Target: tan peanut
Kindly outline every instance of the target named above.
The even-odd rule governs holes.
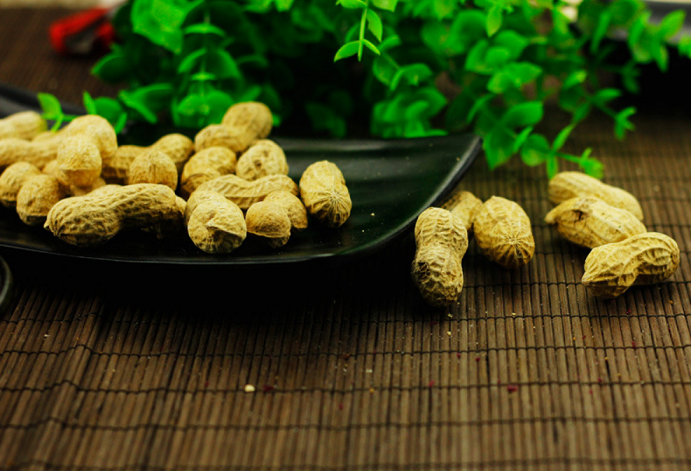
[[[153,150],[161,152],[165,154],[172,160],[176,167],[178,173],[182,172],[184,165],[189,159],[194,149],[194,145],[191,139],[181,134],[175,133],[163,136],[153,144],[145,147],[132,145],[123,145],[118,147],[110,160],[104,162],[102,174],[105,179],[111,182],[124,183],[127,178],[127,173],[131,164],[135,158],[145,151]]]
[[[103,162],[110,160],[117,148],[117,139],[114,129],[106,119],[95,115],[86,115],[74,119],[63,131],[63,137],[58,147],[57,156],[58,164],[58,178],[65,186],[89,187],[93,185],[100,176]]]
[[[47,123],[39,113],[32,111],[25,111],[12,114],[4,118],[0,119],[0,139],[15,138],[26,140],[30,140],[47,129]]]
[[[454,216],[447,209],[431,207],[422,212],[416,221],[415,230],[416,253],[411,268],[411,273],[413,281],[425,301],[434,307],[442,307],[454,303],[463,289],[463,281],[462,260],[468,248],[468,234],[462,221]]]
[[[251,182],[243,179],[233,174],[229,174],[208,181],[199,186],[196,191],[206,190],[217,191],[230,200],[237,204],[241,209],[245,210],[255,203],[261,201],[271,192],[280,190],[284,190],[296,195],[298,194],[298,187],[292,179],[285,175],[272,175],[261,178]]]
[[[152,183],[165,185],[176,191],[178,184],[178,173],[175,164],[167,155],[162,152],[154,150],[147,150],[138,155],[132,162],[128,171],[127,184],[146,183]]]
[[[264,103],[256,102],[243,102],[232,105],[226,112],[222,121],[223,125],[228,127],[238,134],[243,136],[242,140],[248,142],[248,144],[257,139],[263,139],[269,136],[273,125],[273,117],[271,111]]]
[[[0,168],[4,168],[16,162],[28,162],[33,164],[40,168],[57,157],[57,151],[62,139],[52,139],[41,142],[36,142],[15,138],[0,139]]]
[[[285,154],[283,150],[279,145],[272,141],[267,139],[262,139],[253,142],[250,146],[240,157],[237,163],[236,174],[240,177],[251,181],[269,175],[279,174],[288,175],[289,168]]]
[[[45,227],[64,242],[78,246],[96,246],[104,244],[121,231],[138,228],[154,233],[160,238],[167,236],[172,229],[184,224],[185,202],[168,187],[163,185],[145,183],[114,187],[107,185],[84,196],[75,196],[63,199],[53,206],[48,214]]]
[[[352,201],[342,172],[334,163],[324,160],[309,165],[302,174],[299,184],[301,198],[309,214],[328,227],[339,227],[349,218],[352,208]]]
[[[6,168],[0,175],[0,203],[7,208],[12,208],[16,207],[17,195],[22,186],[28,178],[41,174],[40,169],[33,164],[26,162],[16,162]]]
[[[247,229],[243,212],[237,205],[216,191],[196,191],[190,197],[187,203],[185,215],[188,234],[194,245],[206,253],[219,254],[227,254],[239,247],[245,239],[247,234]]]
[[[265,104],[257,102],[245,102],[236,104],[230,107],[225,114],[221,124],[208,126],[202,129],[195,137],[195,148],[197,152],[209,147],[217,146],[226,147],[238,154],[244,152],[254,140],[267,138],[271,131],[273,122],[272,114]]]
[[[449,210],[455,217],[460,218],[468,232],[472,231],[472,228],[475,211],[482,206],[483,202],[469,191],[458,191],[450,195],[452,196],[442,204],[442,208]]]
[[[235,153],[229,149],[224,147],[209,147],[193,155],[185,164],[180,179],[180,188],[182,196],[188,196],[194,192],[202,183],[224,175],[234,173],[237,165],[237,158]]]
[[[58,149],[57,160],[57,177],[64,186],[89,187],[100,177],[102,165],[102,161],[98,147],[91,140],[85,139],[79,136],[72,136],[63,139]]]
[[[573,198],[558,205],[545,216],[545,223],[556,226],[557,230],[563,237],[571,242],[584,247],[593,248],[606,244],[623,240],[634,235],[646,232],[646,226],[630,212],[610,205],[598,198],[591,196]]]
[[[16,210],[21,220],[26,224],[32,226],[42,226],[45,222],[50,209],[59,201],[67,196],[63,187],[55,176],[47,174],[41,174],[28,178],[22,186],[17,195],[17,199]]]
[[[282,206],[289,218],[291,223],[291,231],[296,232],[302,231],[308,227],[308,218],[306,209],[302,201],[296,195],[284,190],[278,190],[267,195],[264,201],[275,202]]]
[[[52,131],[49,130],[41,132],[30,140],[34,143],[41,143],[53,141],[57,142],[62,139],[63,135],[62,130]]]
[[[245,218],[248,233],[253,235],[272,248],[277,248],[286,244],[289,240],[291,233],[291,222],[287,212],[279,202],[263,200],[254,204],[247,210]]]
[[[517,268],[527,264],[533,257],[535,246],[530,219],[520,205],[513,201],[501,197],[493,196],[475,212],[473,227],[476,241],[482,253],[490,260],[507,269]]]
[[[195,152],[199,153],[201,151],[211,147],[223,147],[228,149],[237,154],[245,151],[248,147],[251,141],[246,139],[242,134],[235,132],[227,126],[220,124],[216,125],[209,125],[200,130],[196,135],[194,140],[195,146]]]
[[[44,174],[52,175],[58,179],[63,190],[67,196],[82,196],[89,193],[95,189],[99,188],[107,184],[104,179],[100,177],[95,180],[90,186],[80,187],[73,185],[68,185],[60,181],[59,177],[60,173],[57,159],[54,159],[44,166],[42,170]]]
[[[643,213],[639,202],[632,194],[620,188],[606,184],[595,178],[580,172],[570,171],[557,173],[549,182],[548,187],[548,192],[549,198],[552,203],[559,204],[567,200],[575,197],[594,196],[599,198],[612,206],[627,210],[640,220],[643,220]]]
[[[592,250],[585,261],[585,272],[582,279],[582,284],[595,296],[606,298],[614,298],[619,296],[633,285],[658,283],[670,277],[678,268],[680,261],[680,252],[677,243],[670,237],[660,233],[650,232],[636,235],[619,242],[603,245]]]
[[[78,136],[84,139],[91,141],[96,146],[103,161],[107,161],[111,159],[118,147],[116,134],[112,126],[105,118],[95,115],[84,115],[76,118],[67,125],[60,133],[63,138]]]

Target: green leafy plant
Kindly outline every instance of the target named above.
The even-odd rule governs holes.
[[[496,168],[518,155],[527,166],[544,165],[550,176],[557,172],[561,161],[572,161],[590,175],[601,176],[604,167],[587,149],[579,156],[562,151],[571,132],[595,110],[611,116],[615,135],[620,138],[635,128],[630,120],[635,108],[618,109],[615,102],[625,92],[638,93],[640,66],[651,62],[664,71],[668,66],[670,50],[691,58],[691,37],[678,37],[684,21],[683,12],[670,13],[658,24],[651,23],[649,11],[641,0],[584,0],[576,5],[560,0],[131,0],[120,9],[113,22],[120,40],[93,68],[94,75],[123,87],[116,98],[84,96],[87,111],[103,115],[121,130],[125,122],[171,123],[177,127],[197,128],[218,122],[230,104],[254,99],[266,103],[285,132],[311,133],[343,137],[365,132],[386,138],[432,136],[469,130],[483,137],[483,145],[489,168]],[[570,115],[570,122],[555,136],[545,136],[538,131],[549,101]],[[601,85],[603,73],[619,77],[622,89]],[[612,41],[618,35],[626,40]]]

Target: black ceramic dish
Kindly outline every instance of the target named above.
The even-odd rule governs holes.
[[[472,135],[455,135],[438,138],[383,140],[330,140],[282,138],[276,133],[270,137],[284,148],[290,167],[290,175],[296,182],[308,164],[325,159],[334,162],[343,172],[354,203],[350,219],[339,229],[325,229],[312,220],[308,229],[292,237],[287,245],[277,250],[271,250],[249,239],[239,249],[228,255],[209,255],[197,249],[184,234],[171,240],[158,240],[144,233],[124,233],[116,236],[104,246],[94,249],[77,248],[62,242],[43,229],[25,226],[11,210],[0,210],[0,247],[16,252],[51,255],[73,259],[165,265],[207,265],[260,266],[322,261],[338,261],[372,253],[403,235],[413,226],[418,215],[426,208],[440,201],[459,182],[474,160],[480,148],[480,139]],[[37,104],[33,95],[15,88],[0,86],[0,116],[26,109],[36,109]],[[66,106],[72,112],[80,111]]]

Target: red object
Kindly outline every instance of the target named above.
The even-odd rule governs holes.
[[[111,8],[93,8],[58,20],[52,23],[49,29],[50,40],[53,47],[59,54],[88,54],[98,47],[109,47],[115,36],[115,32],[110,22]]]

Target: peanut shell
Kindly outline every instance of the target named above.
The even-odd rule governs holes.
[[[75,196],[63,199],[51,208],[44,227],[64,242],[78,246],[96,246],[104,244],[121,231],[136,228],[153,232],[159,237],[165,237],[173,227],[181,226],[184,221],[184,200],[176,196],[174,191],[163,185],[144,183],[115,187],[107,185],[84,196]]]
[[[182,195],[190,195],[202,184],[208,181],[221,176],[234,173],[237,165],[237,158],[235,153],[229,149],[222,147],[209,147],[193,155],[185,164],[180,179],[180,186]]]
[[[580,172],[570,171],[557,173],[550,181],[548,187],[548,192],[549,198],[552,203],[559,204],[569,199],[577,197],[594,196],[615,207],[627,210],[640,220],[643,220],[643,212],[637,199],[630,193],[620,188],[606,184],[595,178]]]
[[[4,118],[0,119],[0,140],[10,138],[15,138],[25,140],[31,140],[39,134],[47,130],[47,124],[45,120],[39,113],[32,111],[18,112]]]
[[[456,301],[463,288],[463,282],[462,259],[466,252],[468,245],[468,234],[462,221],[451,214],[448,210],[440,208],[428,208],[420,214],[416,222],[415,231],[416,252],[411,267],[411,276],[423,299],[432,306],[441,307],[451,304]]]
[[[302,174],[299,184],[301,198],[309,214],[327,227],[339,227],[349,218],[352,208],[352,201],[343,175],[339,168],[332,162],[324,160],[309,165]]]
[[[43,226],[50,210],[59,201],[67,196],[63,187],[55,176],[47,174],[39,174],[27,179],[23,185],[17,195],[16,210],[21,220],[26,224],[32,226]]]
[[[308,217],[306,209],[300,198],[290,192],[283,190],[279,190],[268,194],[264,200],[265,201],[275,202],[282,206],[291,221],[291,231],[296,232],[302,231],[308,227]]]
[[[205,190],[217,191],[230,200],[236,203],[241,209],[246,210],[253,204],[262,200],[271,192],[279,190],[284,190],[296,195],[298,194],[298,187],[292,179],[285,175],[270,175],[250,182],[239,177],[237,175],[229,174],[208,181],[199,186],[196,191]]]
[[[227,254],[239,247],[245,239],[247,234],[247,229],[243,212],[237,205],[220,194],[214,191],[197,191],[192,195],[187,203],[185,215],[188,233],[192,241],[198,248],[207,253],[218,254]]]
[[[442,208],[449,210],[456,217],[460,218],[468,232],[472,231],[473,220],[475,212],[483,203],[482,201],[470,192],[466,191],[457,191],[448,199],[443,203]]]
[[[680,252],[676,241],[668,236],[654,232],[635,235],[619,242],[603,245],[592,250],[585,261],[585,272],[582,278],[583,285],[595,296],[606,298],[614,298],[619,296],[635,284],[653,284],[658,283],[670,277],[678,268],[680,261]]]
[[[138,155],[132,162],[128,171],[127,184],[146,183],[153,183],[165,185],[176,191],[178,183],[178,174],[176,166],[172,160],[164,153],[153,149],[149,149]]]
[[[549,212],[545,218],[545,222],[551,225],[556,225],[558,232],[565,238],[571,242],[584,247],[593,248],[606,244],[623,240],[634,235],[643,233],[647,230],[644,224],[629,211],[613,207],[595,196],[573,198],[560,204]]]
[[[289,168],[285,154],[283,150],[279,145],[272,141],[267,139],[262,139],[253,142],[249,148],[241,155],[237,163],[236,174],[240,177],[250,181],[255,180],[264,176],[279,174],[288,175]]]
[[[248,209],[245,218],[247,226],[247,232],[259,238],[270,247],[277,248],[286,244],[289,240],[291,233],[291,221],[286,211],[280,203],[273,201],[262,201],[254,204]]]
[[[16,207],[17,195],[21,188],[28,178],[42,174],[37,166],[27,162],[16,162],[7,167],[0,175],[0,203],[7,208],[12,208]]]
[[[473,222],[473,227],[476,241],[482,253],[490,260],[507,269],[514,269],[527,264],[532,258],[535,248],[530,219],[521,206],[510,200],[501,197],[493,196],[477,209]]]

